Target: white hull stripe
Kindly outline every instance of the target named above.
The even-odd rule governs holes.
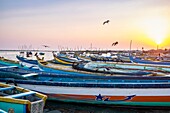
[[[127,96],[131,95],[142,96],[170,96],[170,88],[144,88],[140,89],[140,88],[135,89],[131,88],[93,88],[77,87],[66,87],[52,86],[38,85],[22,84],[17,84],[20,86],[24,88],[25,88],[37,91],[48,94],[65,94],[82,95],[95,95],[99,94],[111,96]]]

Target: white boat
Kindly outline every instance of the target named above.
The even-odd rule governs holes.
[[[136,107],[163,108],[169,108],[170,106],[170,82],[169,78],[165,78],[161,80],[158,79],[160,78],[154,79],[150,79],[146,77],[144,78],[140,77],[142,78],[137,77],[136,79],[126,79],[126,76],[125,79],[115,78],[114,80],[110,79],[106,79],[86,80],[82,80],[71,78],[73,79],[65,79],[58,81],[49,80],[44,81],[28,80],[15,80],[16,84],[22,87],[41,92],[48,95],[48,99],[53,100],[68,102],[84,103],[89,104],[103,105],[110,106]],[[2,80],[5,81],[5,79]]]

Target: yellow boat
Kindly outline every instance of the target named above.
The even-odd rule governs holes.
[[[30,90],[15,86],[14,86],[7,84],[0,83],[0,109],[6,111],[6,112],[23,113],[43,113],[43,109],[47,98],[47,96],[36,92],[34,91],[30,91]]]

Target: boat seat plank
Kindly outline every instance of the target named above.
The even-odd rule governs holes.
[[[4,97],[11,98],[18,98],[30,95],[36,94],[36,92],[32,91],[28,92],[26,92],[12,95],[6,96]]]
[[[12,86],[10,87],[0,88],[0,91],[11,90],[15,88],[16,87]]]
[[[4,69],[13,68],[17,68],[19,66],[2,66],[4,67],[0,67],[0,69]]]
[[[29,77],[34,76],[39,74],[37,73],[28,73],[30,74],[25,74],[21,76],[23,77]]]

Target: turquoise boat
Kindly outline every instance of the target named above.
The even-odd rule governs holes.
[[[0,64],[4,65],[13,66],[20,66],[19,61],[16,61],[5,58],[4,57],[0,57]]]
[[[47,96],[36,92],[34,91],[27,90],[27,89],[15,86],[13,86],[6,84],[0,83],[0,109],[4,111],[12,113],[12,112],[19,113],[43,113],[43,109],[47,98]]]

